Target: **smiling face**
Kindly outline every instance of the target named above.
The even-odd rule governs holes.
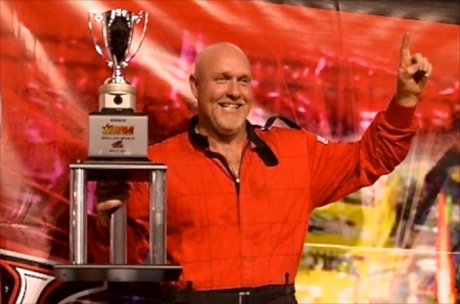
[[[198,130],[205,135],[216,138],[232,138],[238,135],[245,135],[245,123],[250,110],[253,98],[253,94],[251,84],[251,70],[249,61],[244,53],[234,45],[226,43],[219,43],[208,47],[200,53],[197,59],[195,69],[195,74],[190,76],[190,86],[193,94],[198,102],[198,113],[199,119]]]

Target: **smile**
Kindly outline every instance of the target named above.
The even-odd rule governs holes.
[[[242,106],[241,104],[227,103],[222,103],[218,105],[223,108],[228,108],[237,109]]]

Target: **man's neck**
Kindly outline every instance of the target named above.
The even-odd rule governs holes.
[[[219,152],[224,154],[224,152],[229,150],[233,151],[242,149],[246,141],[247,135],[245,128],[234,134],[226,136],[220,134],[216,134],[200,127],[201,126],[196,126],[195,129],[196,132],[207,137],[209,145],[209,149],[212,151]]]
[[[247,137],[245,133],[240,134],[240,132],[238,135],[230,138],[228,137],[223,138],[221,137],[211,137],[213,136],[208,137],[209,147],[210,151],[220,152],[221,154],[225,154],[225,152],[230,151],[241,151],[243,147]]]
[[[244,129],[244,132],[240,132],[235,136],[231,138],[226,137],[224,140],[218,137],[208,136],[209,150],[221,154],[225,158],[228,165],[234,176],[237,177],[240,175],[240,169],[241,163],[244,147],[247,141],[247,135]]]

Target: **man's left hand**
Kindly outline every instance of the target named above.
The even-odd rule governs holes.
[[[432,66],[427,58],[423,57],[422,54],[418,53],[411,55],[409,47],[410,39],[410,35],[406,32],[403,37],[400,52],[400,63],[397,75],[397,88],[395,98],[397,103],[406,107],[412,107],[416,105],[418,101],[418,97],[422,92],[432,71]]]

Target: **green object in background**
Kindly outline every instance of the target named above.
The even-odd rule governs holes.
[[[452,201],[453,203],[452,197],[451,195],[447,195],[446,198],[447,214],[447,222],[449,223],[451,221],[452,215]]]

